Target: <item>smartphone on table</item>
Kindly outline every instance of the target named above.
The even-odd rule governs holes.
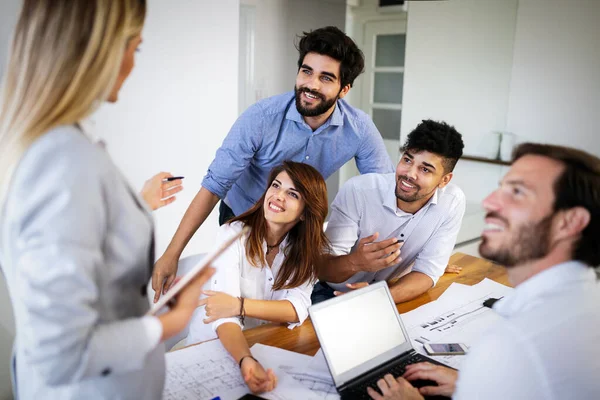
[[[467,345],[460,343],[425,343],[424,347],[427,353],[434,356],[439,355],[462,355],[466,354],[467,350]]]

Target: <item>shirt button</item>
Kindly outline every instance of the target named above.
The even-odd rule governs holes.
[[[307,161],[309,158],[308,154],[305,158]]]
[[[109,368],[105,368],[101,373],[101,375],[105,377],[106,376],[107,376],[111,373],[111,369]]]
[[[269,281],[272,281],[273,278],[271,278],[273,277],[269,278]]]

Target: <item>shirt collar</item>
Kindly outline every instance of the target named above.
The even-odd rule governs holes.
[[[590,284],[595,285],[597,279],[594,269],[579,261],[571,261],[559,264],[541,272],[528,279],[519,285],[507,296],[495,304],[493,308],[501,315],[505,317],[509,317],[536,307],[545,301],[545,294],[551,294],[568,289],[574,286],[584,286]]]
[[[93,143],[103,148],[107,148],[105,142],[96,134],[95,123],[92,119],[87,118],[78,122],[77,124],[83,134]]]
[[[396,199],[397,200],[395,192],[396,188],[396,177],[393,173],[394,178],[393,179],[393,183],[390,188],[385,198],[384,206],[394,212],[398,210]],[[432,205],[438,204],[439,192],[444,190],[444,188],[440,189],[439,188],[435,190],[433,196],[429,200],[419,211],[424,209]],[[413,214],[405,213],[411,215]]]
[[[322,127],[330,125],[337,126],[343,126],[344,119],[342,111],[340,110],[339,99],[336,103],[335,109],[332,114],[325,123]],[[302,116],[298,111],[296,107],[296,103],[295,96],[293,96],[286,115],[286,119],[301,123],[305,123],[305,122]]]

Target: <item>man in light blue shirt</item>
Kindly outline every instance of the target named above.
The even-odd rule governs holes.
[[[431,288],[443,274],[455,243],[465,210],[465,195],[459,187],[451,183],[454,165],[462,155],[463,143],[461,136],[451,125],[426,119],[409,134],[395,174],[368,174],[355,177],[346,182],[334,200],[326,233],[332,245],[332,257],[326,257],[319,267],[320,282],[315,286],[312,297],[313,304],[340,294],[382,280],[390,282],[390,290],[396,303],[411,300]]]
[[[152,280],[152,286],[156,293],[155,300],[172,284],[177,268],[177,262],[186,245],[220,199],[220,224],[249,209],[261,196],[269,182],[265,182],[271,169],[286,160],[312,164],[326,179],[353,157],[361,173],[385,173],[393,171],[393,166],[386,151],[381,135],[367,114],[350,106],[344,99],[355,79],[364,70],[364,56],[354,42],[336,27],[326,27],[305,34],[299,42],[298,72],[294,91],[266,99],[253,105],[238,118],[219,149],[202,183],[202,187],[188,209],[164,255],[157,261]]]

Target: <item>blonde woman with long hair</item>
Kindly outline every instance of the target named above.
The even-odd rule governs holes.
[[[174,308],[159,317],[144,316],[149,306],[144,290],[153,266],[153,223],[143,200],[131,190],[106,153],[87,138],[79,124],[104,101],[116,101],[120,87],[133,68],[135,51],[140,43],[146,8],[145,0],[24,0],[12,46],[9,65],[4,78],[0,109],[0,264],[6,277],[15,316],[16,334],[12,367],[15,396],[20,399],[160,399],[164,382],[164,340],[173,336],[187,325],[198,302],[202,285],[214,271],[208,270],[181,293]]]

